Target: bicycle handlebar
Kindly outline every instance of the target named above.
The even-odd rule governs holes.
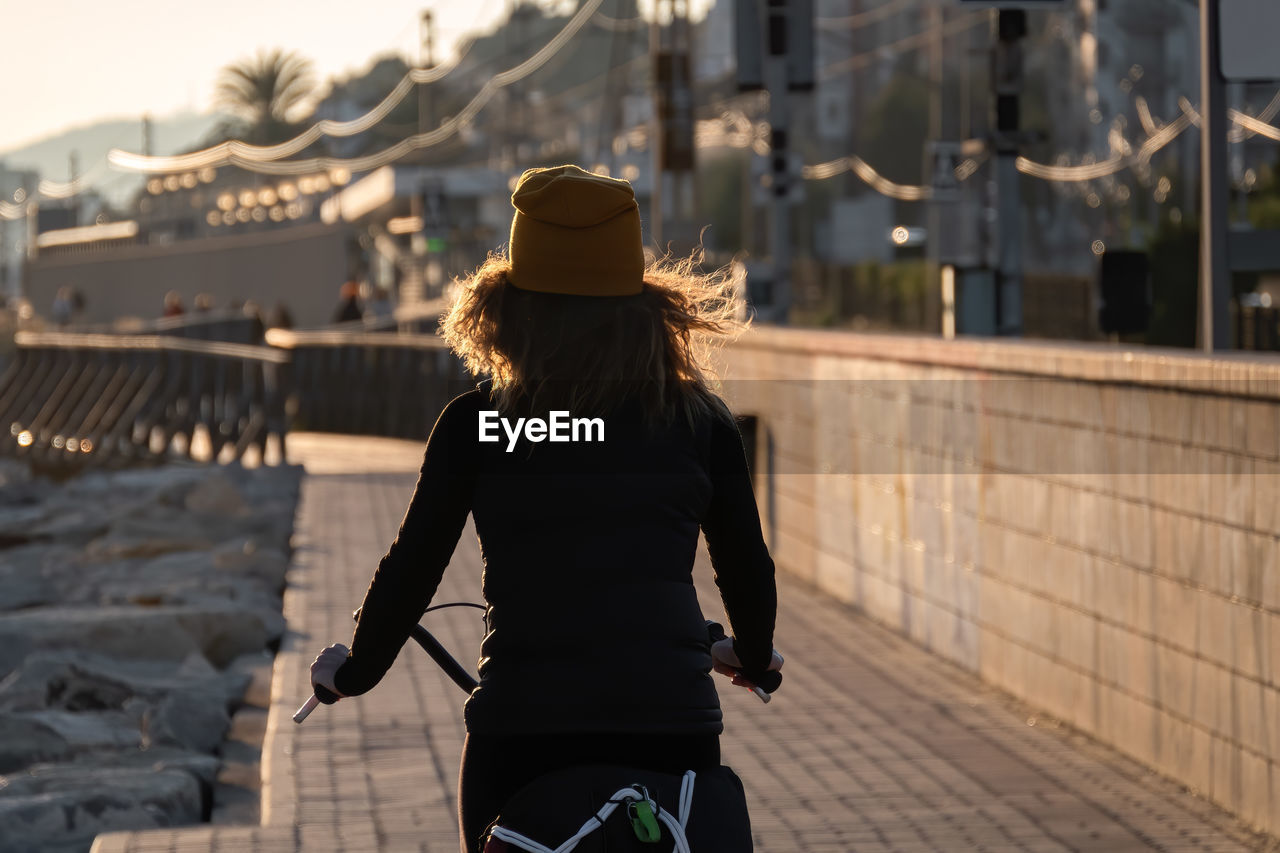
[[[440,642],[421,625],[415,624],[411,630],[410,636],[463,691],[469,693],[478,686],[478,682],[457,660],[453,658]],[[293,714],[293,722],[301,724],[319,704],[332,704],[341,698],[321,685],[313,685],[314,694]],[[358,622],[362,608],[357,608],[353,613],[353,620]]]
[[[295,723],[302,723],[319,704],[334,704],[340,697],[321,685],[313,685],[313,694],[295,713],[292,718]]]
[[[419,624],[414,624],[410,636],[463,691],[469,694],[478,686],[478,682],[443,646],[432,634]],[[778,689],[782,679],[780,672],[769,670],[758,673],[738,670],[737,674],[753,683],[752,691],[766,704],[771,700],[770,694]],[[334,704],[340,697],[321,685],[313,685],[314,694],[293,714],[293,721],[300,724],[320,704]],[[708,636],[712,643],[727,638],[722,625],[711,620],[706,620]],[[361,610],[359,608],[353,612],[353,619],[358,622]]]

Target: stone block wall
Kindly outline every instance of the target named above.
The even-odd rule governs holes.
[[[753,471],[767,536],[777,563],[992,683],[1178,780],[1265,830],[1280,831],[1280,360],[1084,345],[937,339],[759,328],[723,351],[724,392],[737,412],[759,418]]]

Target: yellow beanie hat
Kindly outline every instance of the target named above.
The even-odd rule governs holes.
[[[509,253],[511,266],[507,281],[520,289],[540,292],[595,296],[617,296],[639,294],[642,289],[644,266],[639,209],[629,182],[594,174],[572,165],[526,170],[519,180],[511,199],[515,210],[511,228]]]

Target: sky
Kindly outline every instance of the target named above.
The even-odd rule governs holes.
[[[207,112],[213,108],[216,76],[223,66],[268,47],[294,50],[313,61],[319,81],[367,69],[374,57],[395,51],[413,63],[419,60],[419,12],[431,8],[435,21],[436,62],[446,61],[459,38],[469,32],[492,29],[516,0],[223,0],[203,6],[189,0],[0,0],[6,61],[0,85],[0,154],[67,129],[107,118],[141,118],[145,112],[157,117],[183,112]],[[691,15],[701,17],[712,0],[692,0]],[[576,7],[576,0],[536,0],[543,5]],[[640,8],[647,13],[654,0],[640,0]]]
[[[362,70],[375,55],[394,52],[416,61],[420,10],[432,9],[435,18],[437,62],[446,58],[455,39],[470,30],[491,28],[511,0],[344,0],[223,0],[203,6],[191,0],[55,0],[0,0],[0,16],[5,36],[5,69],[0,76],[0,154],[68,128],[105,118],[159,116],[186,111],[204,112],[212,109],[218,69],[236,60],[251,56],[260,48],[279,47],[297,51],[313,61],[319,80]]]

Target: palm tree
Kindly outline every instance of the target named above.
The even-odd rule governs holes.
[[[237,116],[243,124],[244,138],[259,145],[282,141],[292,135],[300,106],[312,95],[315,85],[311,61],[297,54],[276,48],[226,66],[220,73],[216,93],[217,102]]]

